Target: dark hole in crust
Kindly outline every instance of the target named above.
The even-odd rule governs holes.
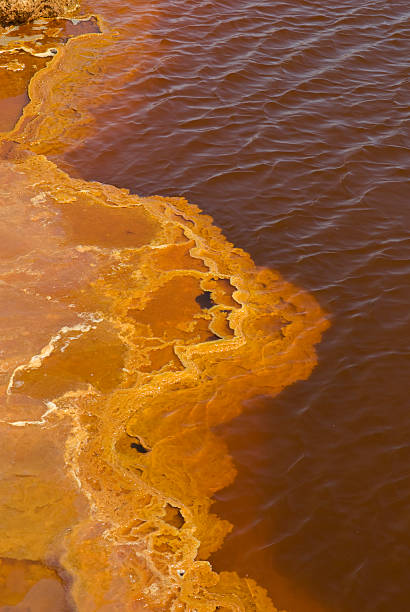
[[[212,334],[214,335],[210,335],[207,339],[206,337],[206,342],[209,342],[219,340],[221,339],[220,336],[219,336],[215,334]]]
[[[146,453],[150,452],[150,449],[145,448],[141,443],[132,442],[130,445],[132,449],[133,448],[135,449],[140,453]]]
[[[169,524],[179,529],[181,529],[185,523],[185,520],[179,508],[173,506],[167,503],[165,510],[165,515],[164,520]]]
[[[205,291],[194,299],[199,304],[201,308],[208,309],[214,306],[215,306],[215,302],[212,300],[210,291]]]

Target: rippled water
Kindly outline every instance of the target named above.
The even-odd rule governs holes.
[[[319,364],[309,380],[289,388],[274,400],[259,398],[223,431],[240,470],[234,485],[217,495],[216,511],[237,525],[222,550],[214,555],[214,567],[247,573],[269,589],[276,604],[295,612],[323,610],[335,612],[408,610],[410,598],[408,571],[410,560],[410,503],[409,332],[410,213],[409,202],[409,58],[410,11],[407,2],[336,0],[332,3],[259,0],[123,2],[100,0],[89,5],[120,33],[115,48],[116,70],[111,66],[95,115],[94,134],[65,156],[64,162],[75,174],[132,189],[136,194],[184,195],[211,215],[231,241],[250,252],[258,264],[277,268],[289,279],[311,291],[329,313],[333,324],[319,348]]]

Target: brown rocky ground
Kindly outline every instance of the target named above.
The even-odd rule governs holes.
[[[76,0],[0,0],[0,26],[5,26],[29,22],[41,17],[54,17],[62,15],[76,6]]]

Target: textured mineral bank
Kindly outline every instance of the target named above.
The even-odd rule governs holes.
[[[74,8],[77,4],[75,0],[0,0],[0,26],[5,26],[29,22],[42,17],[54,17],[62,15]]]

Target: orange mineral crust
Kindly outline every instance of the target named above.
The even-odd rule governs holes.
[[[56,17],[74,9],[77,5],[77,0],[0,0],[0,26],[12,24],[24,23],[38,19],[42,17]]]
[[[111,186],[72,178],[38,151],[60,149],[59,136],[81,126],[86,116],[75,106],[76,62],[82,65],[85,40],[97,66],[99,50],[108,42],[101,36],[85,35],[71,41],[30,84],[30,102],[15,130],[0,141],[0,188],[1,420],[0,573],[0,604],[53,610],[104,611],[275,611],[265,589],[233,572],[214,572],[207,558],[221,546],[232,525],[211,512],[213,494],[233,481],[236,471],[225,444],[213,429],[241,413],[246,399],[262,394],[274,396],[289,384],[308,377],[316,363],[315,347],[328,323],[315,299],[282,279],[278,272],[256,268],[248,254],[228,243],[210,218],[181,198],[142,198]],[[55,103],[65,83],[65,107]]]
[[[5,132],[13,128],[21,114],[23,108],[29,101],[27,90],[30,81],[34,74],[46,66],[57,53],[59,48],[71,38],[90,32],[99,33],[98,17],[93,16],[73,18],[37,19],[34,23],[22,24],[0,28],[0,132]]]

